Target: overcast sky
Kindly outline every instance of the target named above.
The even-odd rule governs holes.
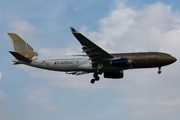
[[[37,51],[43,55],[54,56],[81,54],[82,52],[81,46],[71,33],[70,27],[73,27],[82,33],[98,45],[108,52],[112,53],[117,52],[144,52],[153,51],[169,53],[178,59],[180,58],[180,1],[174,0],[132,0],[54,0],[18,0],[14,1],[6,0],[0,0],[0,56],[1,60],[0,65],[0,120],[180,120],[180,93],[179,60],[173,64],[162,68],[162,74],[158,74],[158,68],[149,69],[129,70],[125,71],[124,78],[119,80],[105,79],[101,75],[101,80],[92,85],[90,82],[92,74],[79,76],[67,75],[66,73],[43,70],[22,65],[12,65],[12,59],[15,59],[8,52],[14,49],[6,32],[13,32],[18,34],[32,46]]]

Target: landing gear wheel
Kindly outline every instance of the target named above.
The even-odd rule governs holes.
[[[95,79],[91,79],[91,84],[94,84],[95,83]]]
[[[99,74],[95,73],[93,75],[94,78],[98,77],[98,75]]]
[[[96,82],[94,81],[99,81],[100,79],[101,78],[97,75],[102,74],[102,71],[100,70],[96,71],[98,72],[94,72],[93,76],[93,80],[92,78],[91,83],[93,84]]]
[[[99,81],[100,77],[98,76],[96,76],[95,79],[97,81]]]
[[[159,68],[158,73],[159,74],[161,74],[161,67],[157,67]]]

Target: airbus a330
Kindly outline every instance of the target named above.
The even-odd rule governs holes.
[[[93,77],[91,80],[91,84],[95,83],[95,81],[99,81],[100,78],[99,75],[103,74],[105,78],[109,78],[114,79],[123,78],[124,74],[123,72],[124,70],[141,68],[153,68],[157,67],[158,68],[158,72],[160,75],[161,71],[161,67],[164,66],[168,65],[175,62],[177,59],[169,54],[160,52],[148,52],[126,53],[117,53],[111,54],[107,52],[91,41],[83,35],[71,27],[72,34],[73,34],[80,43],[82,46],[82,51],[86,54],[80,55],[64,56],[50,57],[42,56],[37,52],[27,43],[20,37],[17,34],[13,33],[8,33],[8,34],[12,40],[14,51],[8,51],[15,57],[14,61],[13,59],[14,65],[21,64],[44,69],[56,71],[62,71],[68,73],[66,74],[80,75],[89,73],[93,73]]]

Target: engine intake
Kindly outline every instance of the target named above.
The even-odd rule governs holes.
[[[126,58],[119,58],[121,59],[116,59],[111,61],[110,64],[114,67],[130,67],[132,65],[132,61]]]
[[[112,72],[104,72],[104,78],[114,78],[115,79],[119,78],[123,78],[123,74],[124,76],[123,71],[114,71]]]

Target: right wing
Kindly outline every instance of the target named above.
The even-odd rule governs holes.
[[[68,74],[77,75],[75,76],[86,74],[90,73],[89,72],[79,71],[73,71],[75,72],[71,71],[73,72],[65,72]]]
[[[85,52],[92,62],[93,67],[97,67],[98,63],[103,63],[110,60],[111,59],[115,58],[114,57],[104,50],[95,44],[83,35],[75,30],[75,29],[71,27],[71,30],[73,34],[81,44],[82,46],[83,52]]]

